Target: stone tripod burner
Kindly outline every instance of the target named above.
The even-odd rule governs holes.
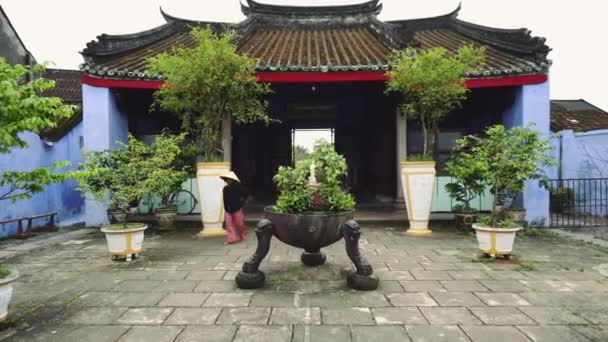
[[[374,276],[372,267],[360,253],[358,244],[361,234],[359,224],[353,220],[353,211],[345,212],[308,212],[296,214],[279,213],[270,208],[265,208],[265,218],[259,222],[255,231],[258,241],[257,249],[254,253],[244,264],[242,270],[235,279],[239,289],[254,289],[263,287],[265,283],[265,274],[259,270],[259,266],[268,253],[272,236],[291,246],[304,249],[301,260],[306,266],[318,266],[324,264],[326,260],[325,254],[321,252],[321,248],[334,244],[344,236],[347,254],[355,266],[356,271],[349,274],[347,278],[347,285],[352,289],[367,291],[377,289],[379,282],[378,278]]]

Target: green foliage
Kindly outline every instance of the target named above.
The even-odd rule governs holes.
[[[126,224],[120,223],[122,224],[115,224],[102,227],[107,230],[128,230],[142,228],[143,225],[140,223],[124,223]]]
[[[6,264],[0,264],[0,278],[5,278],[11,275],[12,271]]]
[[[496,227],[502,215],[502,211],[498,206],[499,200],[511,194],[516,194],[524,191],[524,181],[529,180],[538,180],[541,186],[548,187],[548,180],[544,172],[543,168],[555,165],[549,153],[551,149],[548,139],[543,139],[540,132],[533,130],[532,126],[507,129],[501,125],[496,125],[486,129],[484,137],[468,136],[459,139],[456,144],[456,148],[459,152],[457,157],[470,162],[472,166],[479,170],[483,183],[491,187],[494,198],[490,226]]]
[[[482,178],[485,171],[486,164],[474,159],[472,155],[465,150],[455,148],[450,158],[446,163],[445,170],[451,177],[453,182],[446,184],[445,188],[451,198],[459,203],[454,206],[453,210],[459,212],[471,212],[476,210],[471,208],[471,202],[476,196],[481,196],[485,189],[485,185]]]
[[[464,84],[466,79],[464,75],[481,67],[485,60],[485,49],[471,46],[462,46],[454,55],[442,48],[436,48],[423,50],[408,48],[392,57],[391,64],[391,69],[388,73],[389,79],[387,86],[387,92],[397,92],[403,94],[402,112],[409,118],[417,119],[420,121],[424,136],[423,155],[427,156],[431,155],[436,143],[436,137],[438,133],[438,123],[451,111],[458,108],[467,95],[468,91]]]
[[[80,183],[79,190],[84,193],[89,194],[100,201],[106,201],[109,192],[109,201],[110,207],[127,213],[129,208],[141,198],[144,194],[155,193],[168,199],[168,192],[179,189],[179,186],[188,175],[184,170],[176,168],[175,164],[181,151],[179,145],[184,139],[185,135],[174,136],[165,132],[157,137],[153,145],[147,146],[130,134],[127,143],[119,143],[118,149],[93,152],[86,151],[83,156],[84,161],[80,166],[82,173],[79,179]]]
[[[298,145],[293,147],[293,158],[294,162],[296,162],[304,160],[309,157],[310,153],[309,152],[305,147]]]
[[[237,53],[234,35],[216,34],[209,28],[195,28],[191,33],[197,43],[193,48],[177,48],[168,53],[164,53],[149,59],[149,72],[163,75],[165,81],[163,87],[155,93],[155,104],[164,110],[176,113],[181,121],[182,130],[195,139],[195,144],[198,151],[207,162],[221,159],[221,130],[222,120],[231,117],[235,123],[271,122],[266,113],[268,103],[261,98],[271,92],[268,84],[258,82],[254,73],[255,59]]]
[[[298,213],[313,210],[313,194],[315,190],[308,187],[311,166],[314,161],[316,178],[320,186],[319,192],[325,203],[322,210],[334,212],[349,211],[353,209],[355,205],[354,198],[344,190],[341,181],[347,174],[347,166],[345,158],[335,151],[332,144],[325,142],[318,142],[309,158],[296,163],[295,168],[281,166],[274,179],[280,193],[275,207],[277,211],[285,213]]]
[[[507,229],[521,227],[521,225],[510,219],[498,219],[494,221],[493,220],[492,216],[485,216],[480,218],[479,219],[479,225],[486,227],[503,228]]]
[[[63,104],[62,99],[55,97],[42,97],[40,94],[54,87],[56,82],[38,77],[44,70],[44,65],[36,65],[31,67],[8,64],[4,58],[0,57],[0,154],[9,153],[12,148],[28,148],[27,142],[20,137],[20,133],[29,132],[38,134],[44,130],[56,126],[59,120],[70,117],[74,113],[75,107]],[[0,174],[0,187],[6,187],[6,193],[0,193],[0,201],[7,200],[15,201],[25,199],[29,199],[32,195],[44,191],[44,186],[54,183],[59,183],[74,177],[76,173],[70,172],[57,175],[56,171],[70,164],[66,162],[59,162],[50,167],[40,168],[29,171],[8,171]]]

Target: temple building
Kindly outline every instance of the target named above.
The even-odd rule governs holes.
[[[549,63],[547,57],[550,50],[543,38],[533,37],[528,29],[499,29],[469,23],[458,18],[460,7],[446,15],[412,20],[382,21],[377,17],[383,8],[379,0],[341,6],[305,7],[270,5],[248,0],[241,10],[247,18],[239,23],[205,22],[178,18],[162,12],[166,24],[143,32],[123,35],[100,35],[83,49],[83,124],[84,146],[93,150],[112,148],[117,140],[125,140],[128,131],[143,139],[159,133],[165,126],[176,130],[180,127],[174,115],[150,110],[154,91],[163,85],[163,76],[154,76],[147,72],[147,58],[180,46],[191,47],[195,43],[189,32],[193,26],[210,26],[215,32],[232,32],[238,37],[238,51],[259,60],[255,71],[260,82],[271,82],[273,92],[269,97],[269,115],[280,122],[267,127],[260,125],[232,125],[231,165],[259,204],[270,204],[274,195],[272,178],[279,166],[293,164],[294,135],[300,130],[329,130],[337,151],[346,157],[349,167],[348,185],[361,206],[393,206],[403,201],[398,180],[398,163],[408,155],[422,152],[422,133],[416,122],[409,122],[398,112],[399,96],[384,93],[390,54],[409,46],[423,48],[442,47],[452,52],[467,43],[487,47],[486,66],[467,75],[466,85],[472,90],[462,108],[450,113],[440,128],[439,147],[435,156],[438,163],[438,183],[433,212],[450,212],[452,204],[442,187],[450,178],[442,170],[443,162],[449,155],[454,141],[461,136],[479,132],[489,125],[501,123],[509,127],[535,122],[537,131],[550,134]],[[530,182],[521,200],[530,221],[541,223],[548,215],[549,195]],[[88,224],[98,224],[105,219],[105,211],[95,203],[86,201]],[[489,210],[488,199],[479,198],[479,208]]]

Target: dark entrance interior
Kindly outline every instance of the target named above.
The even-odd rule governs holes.
[[[269,99],[269,116],[278,121],[268,126],[258,125],[236,125],[233,129],[233,147],[232,166],[254,198],[254,202],[261,205],[270,203],[275,199],[276,194],[272,179],[280,165],[293,165],[292,147],[294,138],[294,130],[311,130],[315,129],[332,130],[336,151],[344,155],[349,166],[348,186],[355,195],[359,206],[392,205],[396,191],[396,156],[395,99],[384,94],[384,84],[363,82],[344,84],[285,84],[273,86],[274,93]]]

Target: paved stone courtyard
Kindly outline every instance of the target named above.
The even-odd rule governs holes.
[[[515,262],[492,262],[478,259],[473,235],[437,231],[430,237],[407,237],[399,228],[364,227],[361,248],[381,281],[379,291],[357,292],[346,288],[344,277],[350,266],[342,241],[324,250],[328,255],[328,264],[315,269],[303,267],[299,261],[301,251],[273,239],[270,253],[261,267],[267,277],[267,287],[262,290],[238,290],[233,280],[243,262],[255,248],[255,237],[251,234],[247,242],[225,247],[220,239],[194,239],[195,230],[184,230],[161,234],[150,230],[146,237],[144,255],[133,263],[111,262],[102,234],[93,233],[53,245],[48,245],[8,259],[23,274],[16,286],[8,324],[1,333],[8,341],[249,341],[337,342],[344,341],[472,341],[476,342],[491,341],[608,341],[608,279],[600,273],[608,270],[608,251],[591,245],[545,234],[518,236]]]

